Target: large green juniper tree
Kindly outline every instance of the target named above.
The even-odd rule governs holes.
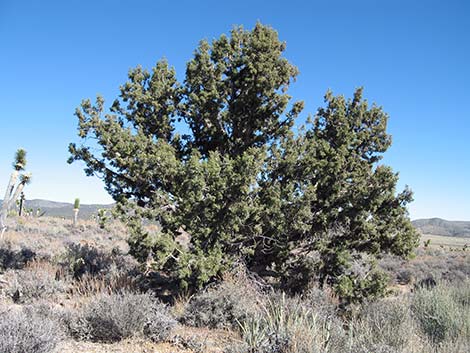
[[[328,92],[325,97],[325,106],[297,133],[293,132],[294,121],[303,109],[303,102],[292,102],[287,90],[299,71],[282,56],[285,46],[273,29],[257,23],[252,32],[236,27],[229,37],[223,35],[211,43],[202,41],[187,65],[185,80],[178,83],[174,69],[162,60],[149,72],[139,67],[131,70],[119,96],[106,111],[104,99],[98,96],[94,104],[86,99],[76,111],[82,145],[70,144],[71,161],[85,161],[87,175],[97,174],[102,178],[131,229],[130,245],[132,254],[144,262],[152,255],[154,268],[184,285],[203,285],[218,275],[236,260],[241,259],[254,271],[276,277],[295,290],[314,278],[322,285],[330,285],[344,298],[355,300],[380,294],[383,290],[383,277],[373,268],[373,260],[383,252],[407,256],[417,244],[417,235],[411,226],[405,205],[412,200],[409,189],[399,193],[395,190],[398,177],[391,169],[378,163],[392,141],[386,131],[387,115],[377,105],[368,106],[359,88],[349,100]],[[145,220],[158,221],[161,230],[152,234],[145,225]]]

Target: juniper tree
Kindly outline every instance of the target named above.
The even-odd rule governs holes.
[[[397,175],[388,167],[377,164],[391,143],[386,131],[387,115],[378,107],[363,100],[359,89],[351,100],[327,92],[326,107],[320,108],[313,122],[294,135],[294,122],[303,109],[303,102],[293,102],[287,91],[299,71],[283,57],[285,46],[274,30],[258,23],[252,31],[236,28],[212,42],[202,40],[187,66],[184,82],[177,82],[175,70],[165,61],[158,61],[151,73],[140,67],[129,71],[128,80],[120,89],[120,96],[106,109],[104,99],[99,95],[94,103],[85,99],[77,110],[81,144],[70,143],[70,162],[82,160],[88,175],[96,174],[104,180],[107,190],[117,202],[117,209],[130,225],[130,250],[141,262],[153,258],[153,267],[186,284],[202,285],[219,274],[236,259],[242,258],[253,271],[267,271],[281,278],[293,279],[292,273],[301,273],[304,278],[295,278],[296,284],[312,278],[336,288],[340,294],[351,297],[377,290],[378,276],[355,277],[351,270],[353,264],[362,261],[365,265],[384,251],[407,257],[416,244],[417,236],[407,216],[406,205],[411,199],[411,191],[396,192]],[[158,221],[160,232],[150,234],[142,224],[144,219]],[[189,243],[181,241],[183,235],[191,237]]]
[[[299,285],[315,274],[321,285],[326,284],[332,285],[344,299],[360,300],[363,293],[367,296],[383,294],[385,282],[383,276],[374,267],[374,259],[385,252],[407,257],[418,244],[418,237],[409,220],[406,205],[412,201],[412,192],[407,188],[398,194],[396,190],[398,174],[393,172],[390,167],[378,164],[391,142],[391,137],[386,132],[387,115],[376,105],[370,106],[362,97],[362,89],[358,89],[350,100],[328,92],[325,97],[326,106],[319,109],[314,119],[296,136],[290,136],[277,145],[272,145],[269,161],[260,184],[260,199],[265,207],[262,212],[265,234],[271,240],[259,248],[259,258],[283,272],[291,284]],[[365,268],[369,269],[364,273],[357,273]]]

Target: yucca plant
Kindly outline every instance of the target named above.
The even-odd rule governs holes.
[[[332,345],[335,341],[338,342],[343,334],[340,327],[335,329],[339,332],[334,332],[333,327],[334,325],[338,326],[338,322],[333,322],[332,318],[320,317],[319,313],[315,311],[304,303],[298,298],[291,298],[283,294],[271,297],[263,304],[261,312],[258,316],[252,317],[240,324],[242,338],[245,351],[252,352],[276,352],[323,353],[336,351]]]

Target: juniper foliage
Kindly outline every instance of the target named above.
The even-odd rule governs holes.
[[[70,143],[70,161],[84,161],[87,175],[96,174],[104,180],[107,190],[117,202],[117,210],[129,225],[132,233],[129,242],[132,254],[144,262],[153,257],[153,267],[178,281],[182,287],[203,285],[219,275],[240,257],[252,270],[261,274],[268,273],[282,279],[294,289],[299,288],[312,279],[331,286],[343,297],[353,301],[384,293],[383,276],[375,270],[374,259],[383,252],[407,257],[417,244],[417,233],[413,230],[405,207],[412,199],[411,190],[397,191],[398,174],[379,162],[392,140],[386,132],[387,115],[382,108],[363,99],[362,88],[355,91],[352,100],[327,92],[324,106],[319,109],[313,120],[294,133],[294,121],[303,110],[303,101],[293,101],[287,90],[299,72],[283,55],[285,46],[274,29],[258,23],[252,30],[234,27],[229,36],[223,35],[211,42],[201,41],[187,65],[184,82],[178,82],[174,69],[163,59],[150,72],[140,67],[129,70],[128,81],[121,87],[119,96],[108,108],[100,95],[94,102],[85,99],[77,110],[81,143]],[[160,231],[151,233],[145,225],[146,220],[158,222]],[[188,242],[181,241],[182,236],[190,237]]]

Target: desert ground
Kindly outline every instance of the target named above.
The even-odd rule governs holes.
[[[428,246],[420,245],[413,259],[406,261],[391,257],[381,258],[380,265],[390,276],[390,295],[385,299],[352,308],[346,314],[337,307],[337,301],[330,291],[313,288],[301,297],[282,295],[259,281],[242,268],[235,269],[220,281],[199,292],[166,300],[152,282],[152,273],[147,271],[128,254],[126,226],[111,220],[103,227],[93,220],[81,220],[75,229],[69,219],[31,216],[12,218],[0,248],[1,282],[1,300],[0,347],[2,352],[162,352],[393,352],[468,352],[470,339],[470,251],[466,250],[467,239],[424,235],[422,241],[431,240]]]

